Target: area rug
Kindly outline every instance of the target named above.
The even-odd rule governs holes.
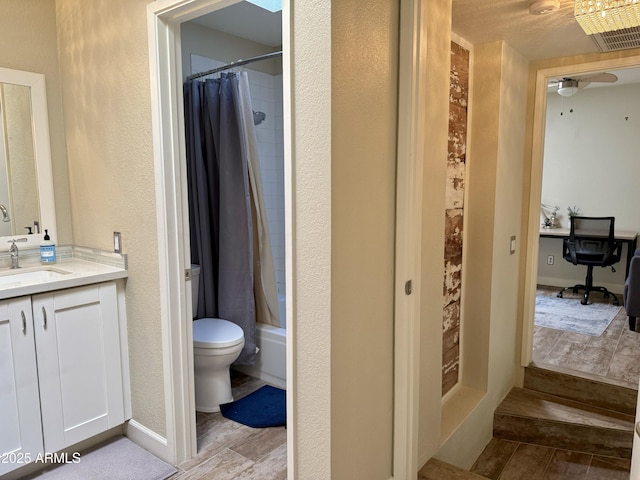
[[[220,412],[224,417],[242,424],[255,428],[282,426],[286,425],[286,391],[269,385],[265,385],[252,393],[236,401],[229,403],[220,405]]]
[[[587,305],[582,305],[579,298],[571,299],[537,295],[536,299],[535,316],[534,324],[539,326],[596,336],[600,336],[619,312],[622,307],[609,304],[594,303]]]
[[[76,455],[68,454],[69,461],[52,469],[46,471],[34,477],[38,480],[100,480],[104,479],[115,480],[163,480],[178,472],[175,468],[154,456],[125,437],[118,437],[87,451]]]

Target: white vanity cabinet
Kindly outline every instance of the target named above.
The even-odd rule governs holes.
[[[43,440],[41,426],[37,366],[34,345],[34,334],[30,296],[16,299],[0,301],[0,454],[0,475],[19,467],[33,459],[35,455],[43,452]]]
[[[115,281],[66,290],[34,295],[32,301],[36,353],[38,368],[44,442],[45,451],[54,452],[118,425],[124,422],[123,386],[117,301]]]
[[[33,461],[40,451],[52,453],[124,423],[125,417],[125,389],[123,385],[123,369],[121,337],[116,281],[102,283],[32,295],[0,302],[0,382],[10,384],[0,386],[0,406],[3,418],[0,433],[1,452],[25,451]],[[0,464],[0,474],[23,465]]]

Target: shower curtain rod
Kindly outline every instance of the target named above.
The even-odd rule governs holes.
[[[272,58],[278,57],[282,55],[282,51],[277,51],[269,53],[250,58],[245,60],[239,60],[220,67],[215,68],[204,72],[193,74],[188,76],[186,80],[189,81],[200,77],[209,75],[233,68],[241,66],[258,61],[266,60]]]

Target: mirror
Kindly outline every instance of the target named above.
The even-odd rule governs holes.
[[[29,87],[7,83],[0,83],[0,236],[13,235],[27,233],[28,229],[22,229],[23,225],[33,229],[35,224],[39,224],[40,220],[33,141],[31,114],[31,99]]]
[[[44,75],[30,72],[8,69],[0,67],[0,251],[7,251],[10,246],[10,240],[14,238],[27,238],[26,242],[20,242],[20,248],[38,247],[44,236],[44,228],[48,229],[50,237],[55,241],[56,235],[55,216],[45,81]],[[31,235],[25,226],[31,228]]]

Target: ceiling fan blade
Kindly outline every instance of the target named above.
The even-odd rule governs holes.
[[[587,80],[581,79],[582,80],[578,80],[578,88],[581,89],[585,88],[587,86],[591,83],[591,80]]]
[[[597,82],[609,83],[613,83],[617,81],[618,77],[614,74],[606,72],[602,72],[604,73],[600,73],[592,75],[588,75],[580,78],[580,81]]]

